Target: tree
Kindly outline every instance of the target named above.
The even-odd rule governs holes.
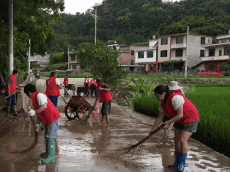
[[[13,11],[14,29],[14,68],[21,70],[27,71],[27,60],[25,59],[29,46],[29,39],[31,39],[31,52],[39,54],[44,54],[47,50],[47,45],[50,40],[54,39],[54,32],[50,25],[51,21],[60,21],[60,17],[58,12],[64,10],[64,5],[63,0],[56,4],[55,0],[33,0],[35,1],[27,0],[14,0],[13,2],[14,7]],[[0,47],[0,53],[1,61],[7,62],[8,58],[8,13],[7,9],[8,9],[8,0],[2,0],[0,3],[0,30],[1,34]],[[0,68],[0,71],[7,71],[8,65],[4,64],[3,68]]]
[[[85,69],[89,70],[89,72],[93,74],[95,78],[100,77],[105,82],[110,84],[115,85],[119,83],[121,79],[125,78],[127,74],[119,65],[118,62],[119,54],[117,50],[114,50],[108,49],[107,44],[106,44],[99,41],[95,44],[91,43],[83,43],[78,46],[76,53],[79,60],[80,66]]]

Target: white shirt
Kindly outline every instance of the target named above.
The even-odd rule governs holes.
[[[59,85],[60,85],[60,81],[57,77],[56,79],[56,84]]]
[[[42,93],[38,93],[37,98],[39,106],[44,105],[42,104],[48,103],[47,98],[47,96],[46,95]]]
[[[180,106],[184,104],[185,102],[184,98],[182,97],[184,96],[179,95],[175,95],[172,99],[172,105],[175,111],[176,110],[180,107],[178,106]],[[161,107],[161,103],[159,106],[159,112],[164,112],[164,109]]]

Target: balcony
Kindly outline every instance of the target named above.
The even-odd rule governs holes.
[[[187,44],[185,43],[181,43],[183,44],[173,44],[171,45],[171,49],[185,48],[186,48]]]
[[[221,60],[229,60],[229,55],[225,55],[223,56],[213,56],[203,57],[202,56],[201,61],[208,61]]]
[[[186,57],[171,57],[171,60],[180,60],[185,61],[186,59]]]

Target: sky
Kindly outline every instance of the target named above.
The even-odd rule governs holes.
[[[76,12],[84,13],[82,12],[84,12],[88,9],[90,8],[97,3],[101,4],[103,0],[65,0],[65,8],[64,12],[68,14],[68,13],[70,14],[74,14],[75,16]],[[176,1],[180,1],[178,0],[172,0],[173,2]]]

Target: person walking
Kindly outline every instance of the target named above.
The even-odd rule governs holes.
[[[58,90],[62,88],[62,86],[58,78],[56,78],[56,72],[51,72],[51,76],[50,78],[46,80],[46,91],[45,93],[48,97],[53,103],[56,108],[57,106],[58,100],[58,96],[62,95],[60,94],[60,90]]]
[[[107,85],[103,83],[101,78],[97,78],[96,80],[98,87],[98,91],[100,92],[99,95],[100,96],[98,102],[101,103],[102,103],[102,108],[101,110],[102,118],[101,122],[104,123],[104,117],[106,118],[106,122],[109,123],[109,119],[108,115],[110,114],[111,110],[111,103],[112,97],[110,91],[110,90]]]
[[[58,121],[61,116],[58,110],[51,101],[44,93],[38,92],[37,91],[35,86],[31,84],[27,84],[24,89],[24,93],[32,100],[32,102],[34,109],[29,111],[28,112],[30,116],[35,116],[35,111],[41,120],[45,125],[45,132],[46,148],[46,152],[39,154],[43,158],[42,162],[44,163],[48,163],[56,161],[55,160],[55,156],[56,144],[55,140],[57,136],[57,132],[59,128]]]
[[[88,76],[86,76],[84,82],[85,91],[85,95],[88,97],[89,92],[89,88],[90,84]]]
[[[184,96],[181,92],[182,87],[178,86],[178,82],[172,80],[168,86],[158,85],[154,90],[155,96],[160,102],[159,110],[159,114],[152,127],[151,132],[158,128],[158,127],[163,120],[164,116],[166,116],[171,119],[165,122],[166,126],[165,128],[172,123],[176,123],[174,124],[175,132],[174,130],[175,151],[175,162],[167,167],[171,168],[176,166],[179,171],[184,171],[188,150],[188,140],[192,134],[192,133],[196,132],[199,122],[199,114],[197,109],[191,101]]]
[[[64,83],[64,89],[65,87],[64,91],[64,95],[68,95],[66,89],[67,89],[66,86],[67,88],[69,81],[68,76],[67,74],[64,78],[63,85]]]
[[[7,112],[9,115],[11,108],[13,112],[13,116],[18,116],[18,114],[16,110],[16,95],[12,93],[15,93],[17,89],[21,90],[21,88],[17,86],[17,83],[16,78],[18,77],[19,73],[19,71],[15,69],[14,71],[13,69],[13,74],[12,74],[7,78],[5,88],[5,96],[7,96],[11,95],[11,96],[7,98],[7,104],[6,106]]]

